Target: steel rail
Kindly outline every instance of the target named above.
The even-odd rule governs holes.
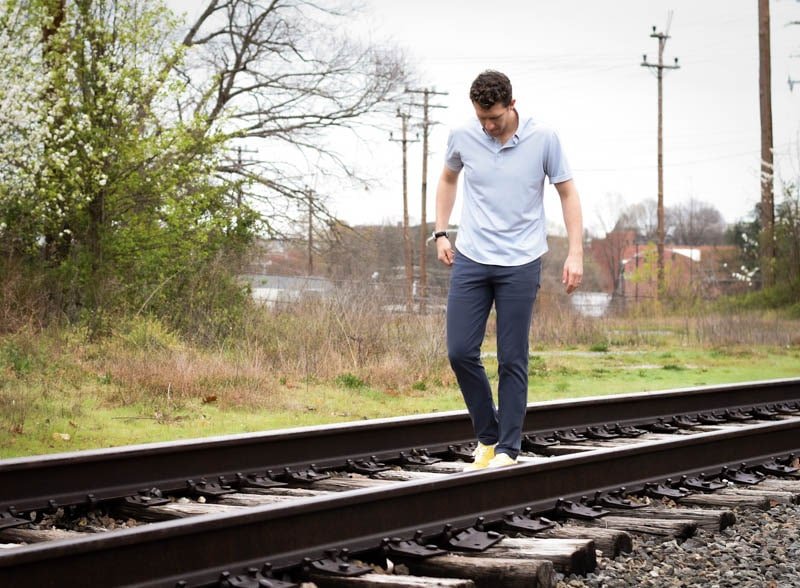
[[[88,494],[99,500],[129,496],[144,488],[157,487],[164,491],[185,490],[188,480],[234,476],[238,472],[261,472],[308,466],[313,463],[322,467],[343,465],[348,458],[378,457],[385,460],[415,448],[445,449],[448,445],[472,440],[471,423],[465,410],[439,414],[381,419],[261,433],[234,435],[204,439],[151,444],[41,456],[0,460],[0,513],[12,508],[23,511],[63,505],[86,503]],[[800,401],[800,378],[795,378],[726,385],[533,403],[528,406],[524,427],[527,434],[619,422],[632,425],[650,422],[659,417]]]
[[[153,524],[110,534],[22,547],[0,553],[0,585],[62,586],[67,585],[141,586],[174,586],[181,580],[187,586],[212,585],[223,571],[239,572],[270,560],[277,567],[296,564],[304,557],[320,558],[325,549],[347,547],[356,551],[375,548],[385,536],[410,537],[417,528],[430,535],[442,530],[442,523],[452,523],[457,528],[475,523],[475,517],[499,518],[506,511],[532,507],[536,512],[550,509],[557,498],[575,498],[583,494],[625,486],[636,487],[645,482],[706,472],[745,461],[756,462],[800,449],[800,418],[715,432],[698,433],[667,440],[645,442],[624,448],[600,449],[502,469],[447,476],[439,480],[406,483],[386,489],[357,490],[294,504],[257,507],[235,515],[204,515],[185,520]]]

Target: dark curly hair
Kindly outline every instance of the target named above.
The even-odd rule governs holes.
[[[492,70],[486,70],[478,75],[471,85],[470,92],[470,100],[485,109],[490,109],[495,103],[500,103],[504,106],[508,106],[511,102],[512,98],[512,87],[509,78],[504,74],[498,71]]]

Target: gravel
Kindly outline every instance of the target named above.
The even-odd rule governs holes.
[[[99,511],[91,511],[79,517],[75,517],[65,513],[64,509],[59,508],[55,514],[45,514],[37,524],[31,526],[35,529],[53,529],[58,528],[72,531],[96,533],[138,526],[142,523],[130,518],[115,518]]]
[[[572,575],[560,578],[556,588],[626,588],[630,587],[685,588],[693,587],[702,588],[779,588],[800,587],[800,505],[778,505],[766,512],[753,509],[735,509],[737,523],[721,532],[698,531],[695,536],[681,542],[635,534],[633,551],[613,559],[598,558],[598,566],[595,572],[584,577]]]

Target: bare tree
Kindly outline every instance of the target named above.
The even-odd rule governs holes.
[[[631,205],[625,208],[618,218],[613,230],[634,230],[642,241],[655,241],[657,238],[658,220],[657,213],[657,203],[655,199],[648,199]]]
[[[668,232],[672,234],[672,239],[675,243],[683,245],[717,245],[722,243],[725,238],[726,223],[718,209],[707,203],[691,198],[688,202],[666,209]]]
[[[186,65],[167,64],[186,84],[186,93],[179,107],[181,116],[203,121],[205,131],[234,146],[243,142],[257,150],[245,163],[232,156],[217,167],[223,179],[237,178],[242,184],[242,191],[263,213],[267,229],[279,233],[307,213],[305,189],[311,175],[328,175],[357,181],[354,165],[329,143],[329,130],[346,129],[356,133],[360,126],[375,122],[375,114],[394,109],[391,104],[408,79],[402,55],[397,49],[360,44],[341,36],[350,14],[332,5],[306,0],[208,0],[204,10],[189,27],[181,43],[186,47]],[[332,221],[325,206],[315,206],[314,212],[321,220]]]

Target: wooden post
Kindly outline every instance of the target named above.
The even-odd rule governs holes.
[[[672,16],[670,11],[668,18],[667,26],[664,33],[657,32],[655,25],[650,36],[658,40],[658,64],[647,63],[646,54],[641,65],[656,70],[658,85],[658,123],[657,146],[657,166],[658,170],[657,205],[657,288],[659,296],[663,295],[665,288],[664,253],[665,235],[665,225],[663,195],[663,73],[664,69],[679,69],[677,57],[674,65],[664,65],[663,60],[663,54],[666,42],[669,37],[669,32]]]
[[[771,95],[771,53],[769,0],[759,0],[758,5],[759,33],[759,86],[761,137],[761,208],[760,212],[761,230],[759,242],[760,256],[761,282],[762,288],[774,285],[775,281],[773,264],[775,255],[774,232],[773,149]]]
[[[402,119],[402,134],[401,139],[396,141],[401,143],[402,147],[402,179],[403,201],[403,241],[405,272],[405,290],[406,310],[411,311],[413,307],[413,257],[409,231],[408,197],[407,182],[407,143],[416,141],[408,139],[408,122],[410,115],[406,113],[402,113],[398,107],[397,113],[397,117]],[[391,136],[390,134],[390,140],[395,141]]]

